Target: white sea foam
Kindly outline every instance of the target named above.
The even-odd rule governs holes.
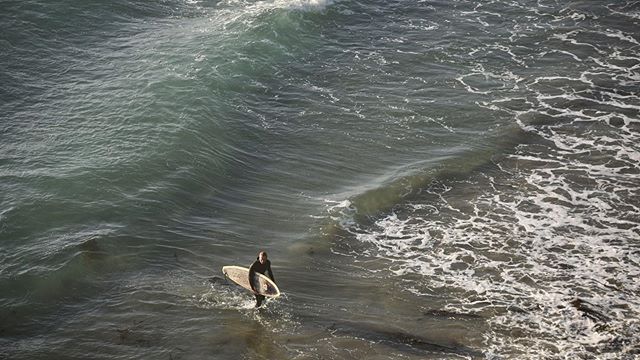
[[[563,50],[552,50],[550,51],[541,53],[540,56],[541,57],[542,57],[550,53],[558,53],[566,55],[571,57],[575,60],[581,62],[582,62],[582,58],[581,60],[578,56],[571,52]]]
[[[477,64],[473,72],[459,76],[455,79],[466,88],[468,92],[476,94],[489,94],[496,91],[517,89],[518,83],[523,79],[510,71],[506,71],[502,73],[496,73],[486,70],[481,64]]]
[[[312,11],[313,10],[322,10],[334,3],[334,0],[270,0],[251,2],[244,0],[228,0],[223,3],[230,5],[239,6],[243,6],[249,9],[259,9],[263,10],[270,9],[295,9]]]
[[[404,218],[394,213],[379,220],[370,231],[359,230],[354,234],[360,241],[374,245],[377,253],[393,262],[392,269],[398,275],[415,272],[425,276],[431,288],[461,292],[447,307],[452,310],[478,311],[484,309],[497,314],[489,319],[495,333],[487,335],[486,342],[495,353],[514,350],[526,353],[529,344],[538,344],[537,349],[543,349],[545,343],[551,343],[563,353],[585,354],[586,346],[604,347],[616,338],[637,343],[628,329],[639,327],[640,303],[635,296],[640,290],[634,279],[640,275],[640,267],[628,257],[635,251],[630,241],[637,237],[638,224],[630,220],[616,219],[619,195],[605,191],[608,180],[605,168],[585,164],[577,167],[569,166],[563,161],[518,154],[511,160],[523,162],[535,161],[543,165],[538,168],[519,170],[514,179],[489,179],[493,187],[522,187],[522,191],[505,194],[485,194],[469,201],[472,210],[465,211],[450,203],[449,197],[455,198],[454,189],[439,188],[434,193],[435,207],[415,206],[416,213]],[[585,172],[588,178],[602,185],[578,190],[566,176],[577,170]],[[591,308],[607,319],[607,328],[603,330],[602,323],[591,319],[578,307],[570,305],[577,299],[584,299]],[[513,329],[521,329],[534,335],[527,339],[508,336]],[[502,343],[496,343],[496,337],[502,337]]]
[[[636,9],[632,10],[628,9],[625,9],[626,5],[621,9],[614,9],[613,7],[618,4],[610,4],[606,7],[614,14],[626,17],[629,17],[633,19],[640,19],[640,12]],[[637,2],[634,3],[637,4]]]
[[[637,46],[638,41],[630,34],[614,29],[594,31],[573,31],[549,35],[551,39],[574,45],[566,49],[552,40],[544,53],[563,53],[576,69],[532,76],[477,63],[455,79],[470,93],[487,97],[477,104],[487,110],[511,114],[523,131],[531,134],[532,143],[521,144],[496,163],[499,172],[470,174],[468,179],[435,181],[415,199],[409,199],[371,225],[343,224],[365,247],[364,253],[387,260],[393,276],[422,275],[424,283],[413,282],[408,291],[415,294],[434,293],[450,295],[446,310],[486,313],[490,329],[484,337],[486,357],[557,358],[633,358],[640,347],[640,283],[636,280],[640,275],[640,217],[640,180],[638,135],[640,96],[633,88],[639,80],[640,59],[623,46]],[[505,44],[483,48],[470,48],[463,54],[477,58],[495,50],[507,54],[519,65],[545,57],[537,54],[521,54]],[[556,21],[585,21],[584,13],[568,12]],[[614,50],[595,40],[605,37],[617,44]],[[477,9],[465,16],[474,17]]]
[[[603,50],[597,46],[589,43],[583,42],[579,42],[578,40],[574,39],[574,36],[580,32],[576,31],[571,31],[571,32],[563,34],[554,34],[553,37],[562,41],[568,42],[574,45],[583,46],[585,46],[593,49],[601,55],[606,55],[606,51]]]

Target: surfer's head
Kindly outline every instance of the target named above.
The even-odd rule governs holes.
[[[261,251],[258,255],[258,259],[261,264],[262,264],[266,263],[267,259],[267,253],[265,251]]]

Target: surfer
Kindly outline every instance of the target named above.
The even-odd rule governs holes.
[[[251,288],[255,295],[256,301],[256,308],[260,307],[265,298],[265,296],[259,294],[252,280],[256,272],[260,273],[264,275],[267,271],[270,279],[275,282],[275,280],[271,268],[271,264],[267,257],[267,253],[265,251],[261,251],[258,255],[257,259],[251,266],[249,270],[249,281]]]

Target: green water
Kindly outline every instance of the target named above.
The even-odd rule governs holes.
[[[632,1],[615,4],[536,2],[368,2],[303,0],[55,2],[3,2],[0,27],[0,358],[23,359],[86,358],[252,359],[633,358],[639,353],[638,287],[640,218],[638,56],[640,11]],[[254,311],[251,295],[223,281],[222,265],[249,265],[262,249],[268,251],[283,296]]]

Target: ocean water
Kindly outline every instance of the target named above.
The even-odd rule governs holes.
[[[640,30],[640,4],[636,1],[428,1],[270,0],[56,1],[28,0],[0,3],[0,359],[635,359],[640,357]],[[282,296],[256,311],[250,294],[226,282],[221,272],[222,265],[249,265],[260,250],[268,251]]]

